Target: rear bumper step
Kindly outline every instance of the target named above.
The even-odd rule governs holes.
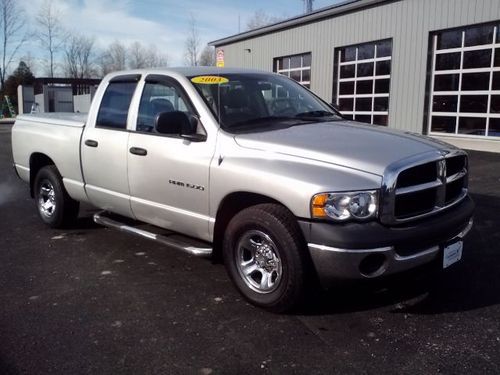
[[[94,214],[93,218],[95,223],[111,228],[155,241],[176,249],[196,256],[209,257],[212,253],[212,249],[209,244],[204,242],[177,234],[172,232],[172,235],[164,235],[155,233],[142,229],[136,228],[106,216],[106,212],[105,211]]]

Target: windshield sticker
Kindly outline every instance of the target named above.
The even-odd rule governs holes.
[[[194,77],[190,80],[194,83],[199,84],[222,84],[230,82],[228,78],[217,76],[196,76],[198,77]]]

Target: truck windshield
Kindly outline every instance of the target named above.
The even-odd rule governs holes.
[[[315,122],[338,120],[342,118],[333,109],[299,84],[285,77],[273,74],[247,73],[243,74],[228,74],[188,77],[209,107],[218,118],[222,128],[227,131],[231,132],[272,130],[278,127],[291,126]]]

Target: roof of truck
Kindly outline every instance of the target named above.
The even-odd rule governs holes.
[[[232,68],[206,67],[198,66],[196,67],[175,67],[155,68],[143,69],[127,70],[110,73],[110,77],[125,75],[131,75],[135,74],[142,75],[149,74],[176,73],[183,76],[189,77],[193,76],[208,75],[237,74],[250,74],[254,73],[266,74],[270,74],[270,72],[262,70],[241,68]]]

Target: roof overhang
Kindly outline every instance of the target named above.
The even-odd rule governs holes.
[[[224,38],[209,42],[209,45],[215,47],[222,46],[271,33],[313,22],[327,18],[338,16],[349,12],[358,11],[368,7],[372,7],[384,3],[396,1],[401,1],[399,0],[348,0],[337,4],[319,9],[311,13],[295,17],[256,29],[248,31]]]

